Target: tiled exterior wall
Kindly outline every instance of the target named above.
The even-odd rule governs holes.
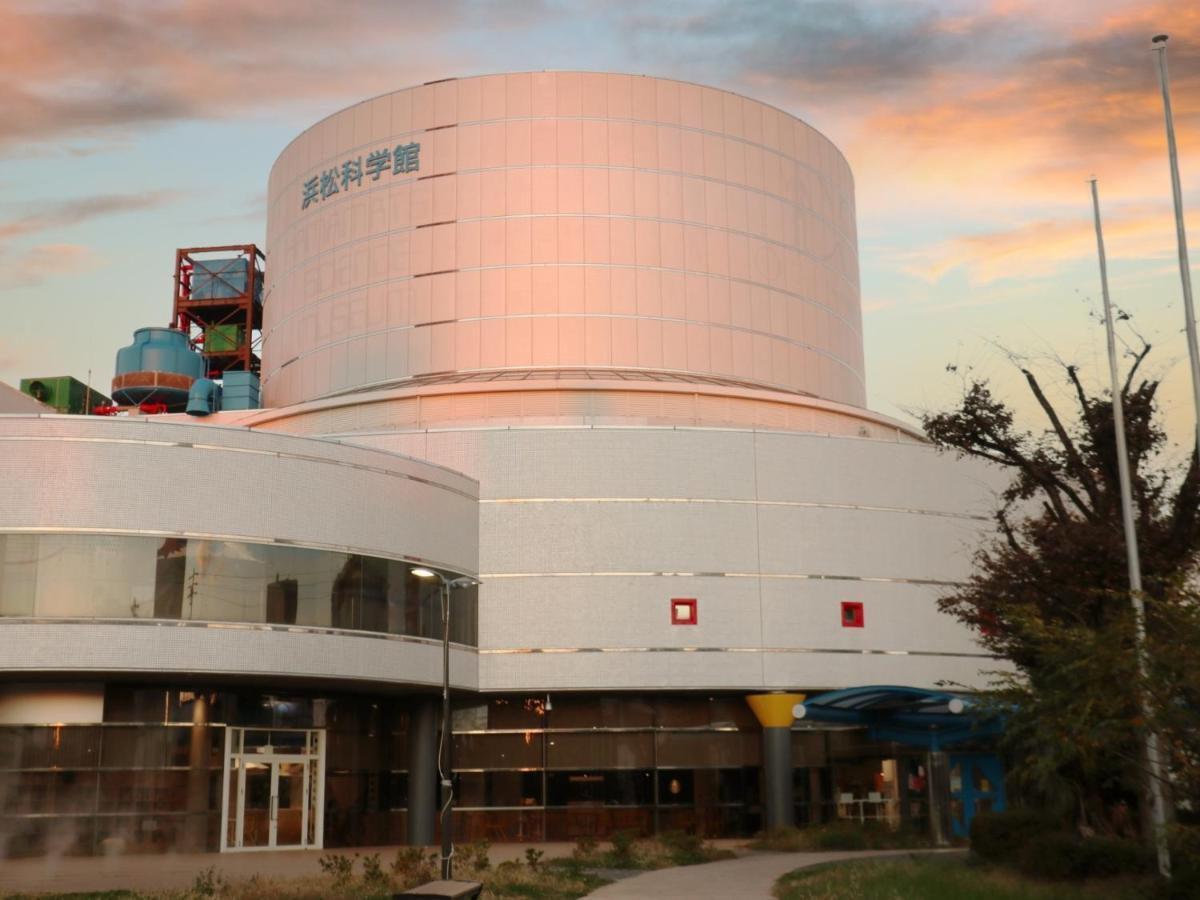
[[[930,687],[943,680],[979,686],[1000,663],[984,655],[969,631],[936,609],[936,599],[968,575],[973,550],[990,531],[994,497],[1004,478],[989,467],[943,455],[927,445],[799,434],[706,429],[598,428],[469,429],[344,435],[348,439],[436,460],[478,477],[481,487],[480,684],[484,690],[683,688],[836,688],[881,682]],[[698,599],[698,625],[671,625],[669,603],[674,596]],[[840,603],[865,603],[865,628],[842,628]]]
[[[277,407],[352,388],[439,373],[580,366],[698,373],[796,390],[860,406],[865,399],[853,189],[849,166],[831,143],[805,123],[767,105],[716,89],[651,77],[592,73],[538,72],[446,80],[381,96],[335,114],[303,133],[282,152],[270,175],[263,371],[265,404]],[[341,182],[343,164],[412,143],[420,143],[419,169]],[[303,208],[304,182],[335,174],[340,190]]]
[[[8,530],[81,531],[185,535],[284,541],[316,548],[332,548],[379,557],[418,559],[459,572],[474,573],[478,555],[477,484],[465,476],[421,461],[330,442],[262,432],[166,422],[150,418],[133,418],[0,416],[0,483],[4,483],[4,502],[0,507],[0,527]]]
[[[0,530],[11,533],[136,534],[273,541],[430,563],[453,572],[475,574],[478,556],[477,484],[471,479],[434,465],[364,448],[270,433],[138,419],[42,416],[0,416],[0,484],[4,485]],[[80,618],[59,622],[22,618],[0,618],[1,669],[30,676],[38,672],[140,673],[163,679],[175,672],[305,679],[313,682],[440,684],[441,641],[271,625],[148,621],[142,618],[126,623]],[[477,687],[477,658],[474,650],[454,649],[451,675],[464,688]]]

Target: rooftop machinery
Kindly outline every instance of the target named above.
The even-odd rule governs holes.
[[[251,409],[259,407],[259,383],[264,255],[254,244],[181,248],[176,251],[173,311],[170,327],[141,328],[134,333],[134,343],[118,351],[113,384],[114,405],[97,408],[98,413],[108,415],[140,413],[183,412],[204,416],[219,409]]]
[[[174,305],[172,327],[184,333],[190,344],[198,349],[204,359],[206,377],[219,380],[228,372],[246,372],[257,376],[261,366],[260,354],[262,319],[262,297],[265,257],[255,244],[187,248],[177,249],[174,283]]]

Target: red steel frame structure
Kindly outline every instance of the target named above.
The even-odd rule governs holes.
[[[191,344],[199,349],[205,359],[206,371],[209,377],[218,378],[226,371],[248,371],[258,374],[261,363],[259,353],[261,342],[262,304],[254,299],[264,276],[265,255],[253,244],[187,248],[177,249],[175,270],[173,327],[186,333]],[[221,253],[245,257],[249,269],[245,293],[237,297],[210,299],[192,298],[191,279],[198,258]],[[206,337],[216,326],[242,326],[242,339],[232,348],[212,350],[206,345]]]

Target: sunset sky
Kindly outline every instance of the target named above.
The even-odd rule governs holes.
[[[1165,403],[1173,439],[1187,440],[1193,421],[1162,112],[1150,36],[1166,31],[1193,261],[1200,252],[1200,3],[1123,0],[932,2],[801,0],[526,0],[507,2],[365,0],[232,3],[213,0],[0,0],[0,302],[0,381],[67,372],[106,390],[115,354],[137,326],[167,324],[175,247],[265,240],[265,181],[273,160],[289,140],[317,119],[368,96],[447,76],[534,69],[623,71],[686,79],[737,91],[797,114],[830,137],[847,155],[856,177],[869,398],[873,409],[903,418],[952,402],[964,371],[991,377],[1002,391],[1019,391],[1019,377],[1003,347],[1043,366],[1076,361],[1096,382],[1105,377],[1098,280],[1087,178],[1099,178],[1114,300],[1155,347],[1150,371],[1166,376]]]

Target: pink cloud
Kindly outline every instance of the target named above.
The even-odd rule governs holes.
[[[358,99],[424,76],[435,61],[440,75],[449,55],[433,39],[468,21],[476,28],[498,31],[517,26],[542,12],[541,4],[507,1],[480,5],[463,0],[359,0],[350,4],[322,0],[265,0],[237,4],[211,0],[107,0],[91,3],[38,0],[7,9],[0,33],[0,145],[45,140],[64,135],[95,135],[116,127],[197,118],[224,117],[287,103],[333,97]]]
[[[48,230],[73,226],[97,218],[110,215],[158,208],[170,204],[182,196],[179,192],[152,191],[133,194],[98,195],[59,202],[45,202],[6,221],[0,221],[0,242]]]
[[[56,276],[80,274],[94,269],[104,264],[104,260],[91,247],[75,244],[46,244],[35,246],[15,257],[0,273],[0,286],[7,288],[22,288],[34,286]]]

